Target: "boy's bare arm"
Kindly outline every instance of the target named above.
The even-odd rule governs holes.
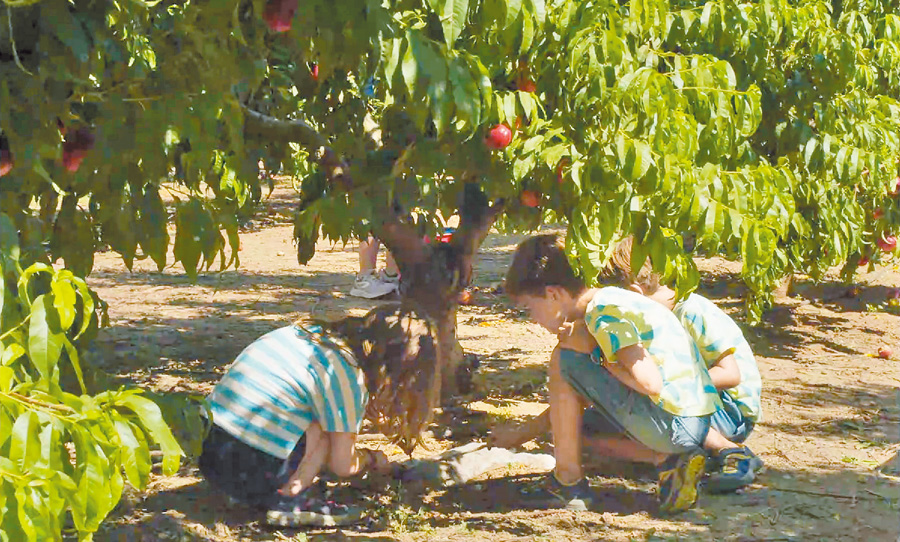
[[[714,386],[719,391],[733,388],[740,384],[741,380],[741,375],[739,367],[735,358],[732,354],[728,353],[720,358],[708,371]]]
[[[561,348],[574,351],[581,353],[591,353],[598,347],[598,343],[588,330],[584,320],[572,322],[564,322],[560,328],[557,337]]]
[[[549,407],[539,415],[524,422],[509,422],[498,426],[494,428],[488,438],[488,447],[512,448],[519,446],[544,434],[548,433],[550,429]]]
[[[662,376],[656,363],[643,346],[639,344],[635,344],[619,349],[616,353],[616,363],[605,364],[611,373],[622,382],[640,393],[650,396],[657,396],[662,392],[663,384]]]

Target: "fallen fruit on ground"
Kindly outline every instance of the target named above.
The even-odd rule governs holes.
[[[860,258],[858,262],[858,266],[862,267],[863,266],[867,266],[870,262],[869,258],[866,256],[864,256]]]
[[[892,355],[892,348],[886,345],[882,345],[878,350],[878,357],[885,359],[889,359]]]

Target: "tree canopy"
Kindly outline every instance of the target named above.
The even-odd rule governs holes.
[[[56,539],[65,514],[86,539],[119,498],[123,478],[140,487],[148,472],[146,435],[166,449],[170,469],[180,450],[158,420],[159,412],[136,391],[92,395],[60,387],[58,360],[77,368],[78,354],[99,323],[98,304],[84,284],[97,248],[110,247],[130,266],[136,258],[149,258],[164,269],[169,243],[188,274],[237,264],[239,221],[253,212],[275,170],[294,176],[299,190],[295,232],[300,263],[308,261],[320,236],[342,241],[376,232],[409,266],[442,254],[420,240],[438,231],[442,218],[458,212],[464,220],[457,253],[469,259],[491,223],[506,229],[531,230],[543,223],[564,223],[572,261],[589,281],[595,278],[612,244],[624,234],[636,235],[635,257],[646,257],[685,293],[698,283],[694,254],[720,254],[743,261],[743,278],[751,289],[747,315],[757,321],[777,281],[793,271],[820,277],[830,266],[845,265],[845,274],[896,253],[900,104],[900,15],[895,1],[492,0],[205,0],[193,1],[1,0],[0,5],[0,277],[0,360],[0,530],[13,540]],[[445,279],[456,289],[467,279],[464,265]],[[74,463],[62,455],[67,442],[75,446]],[[160,194],[174,197],[171,217]],[[102,477],[106,493],[88,489]]]

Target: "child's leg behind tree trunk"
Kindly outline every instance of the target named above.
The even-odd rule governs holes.
[[[554,446],[554,453],[556,460],[555,474],[560,483],[568,485],[579,481],[583,476],[581,457],[581,424],[583,407],[579,396],[565,380],[562,375],[560,368],[561,347],[556,347],[551,355],[549,371],[550,422]]]
[[[394,258],[392,253],[388,250],[386,250],[385,263],[385,271],[388,275],[393,276],[397,275],[399,273],[399,269],[397,264]]]

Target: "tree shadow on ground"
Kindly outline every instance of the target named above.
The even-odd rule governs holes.
[[[871,540],[893,540],[897,533],[897,511],[900,504],[900,485],[854,471],[839,471],[810,476],[802,471],[770,469],[753,485],[739,494],[714,495],[703,493],[696,509],[675,516],[662,518],[657,512],[654,469],[615,461],[601,461],[588,467],[588,474],[599,501],[589,512],[575,513],[548,507],[528,498],[541,483],[544,474],[501,475],[458,486],[435,490],[416,484],[403,485],[382,479],[343,484],[335,489],[335,500],[365,506],[370,514],[364,523],[340,529],[281,529],[286,536],[305,531],[311,540],[355,540],[378,541],[397,540],[404,532],[428,533],[431,540],[463,540],[474,531],[529,541],[544,536],[562,540],[589,533],[592,540],[610,538],[624,528],[617,526],[617,517],[635,516],[644,518],[647,540],[684,540],[686,527],[693,533],[689,539],[719,541],[782,540],[802,542],[809,540],[841,540],[864,531]],[[187,540],[214,540],[212,534],[224,531],[246,540],[286,539],[265,526],[262,513],[227,504],[191,467],[184,468],[179,487],[157,490],[144,499],[125,500],[95,539],[112,541]],[[865,506],[870,513],[860,520],[853,510]],[[630,537],[635,535],[633,523],[626,527]],[[551,536],[557,531],[564,534],[560,539]]]
[[[761,422],[760,426],[776,431],[796,435],[815,436],[821,438],[841,438],[852,437],[863,445],[874,446],[884,446],[900,443],[900,389],[890,385],[868,384],[864,386],[839,386],[828,384],[807,384],[791,389],[777,387],[767,388],[767,394],[781,402],[803,408],[810,415],[789,423]],[[824,417],[817,409],[826,405],[851,407],[854,412],[851,417]]]

